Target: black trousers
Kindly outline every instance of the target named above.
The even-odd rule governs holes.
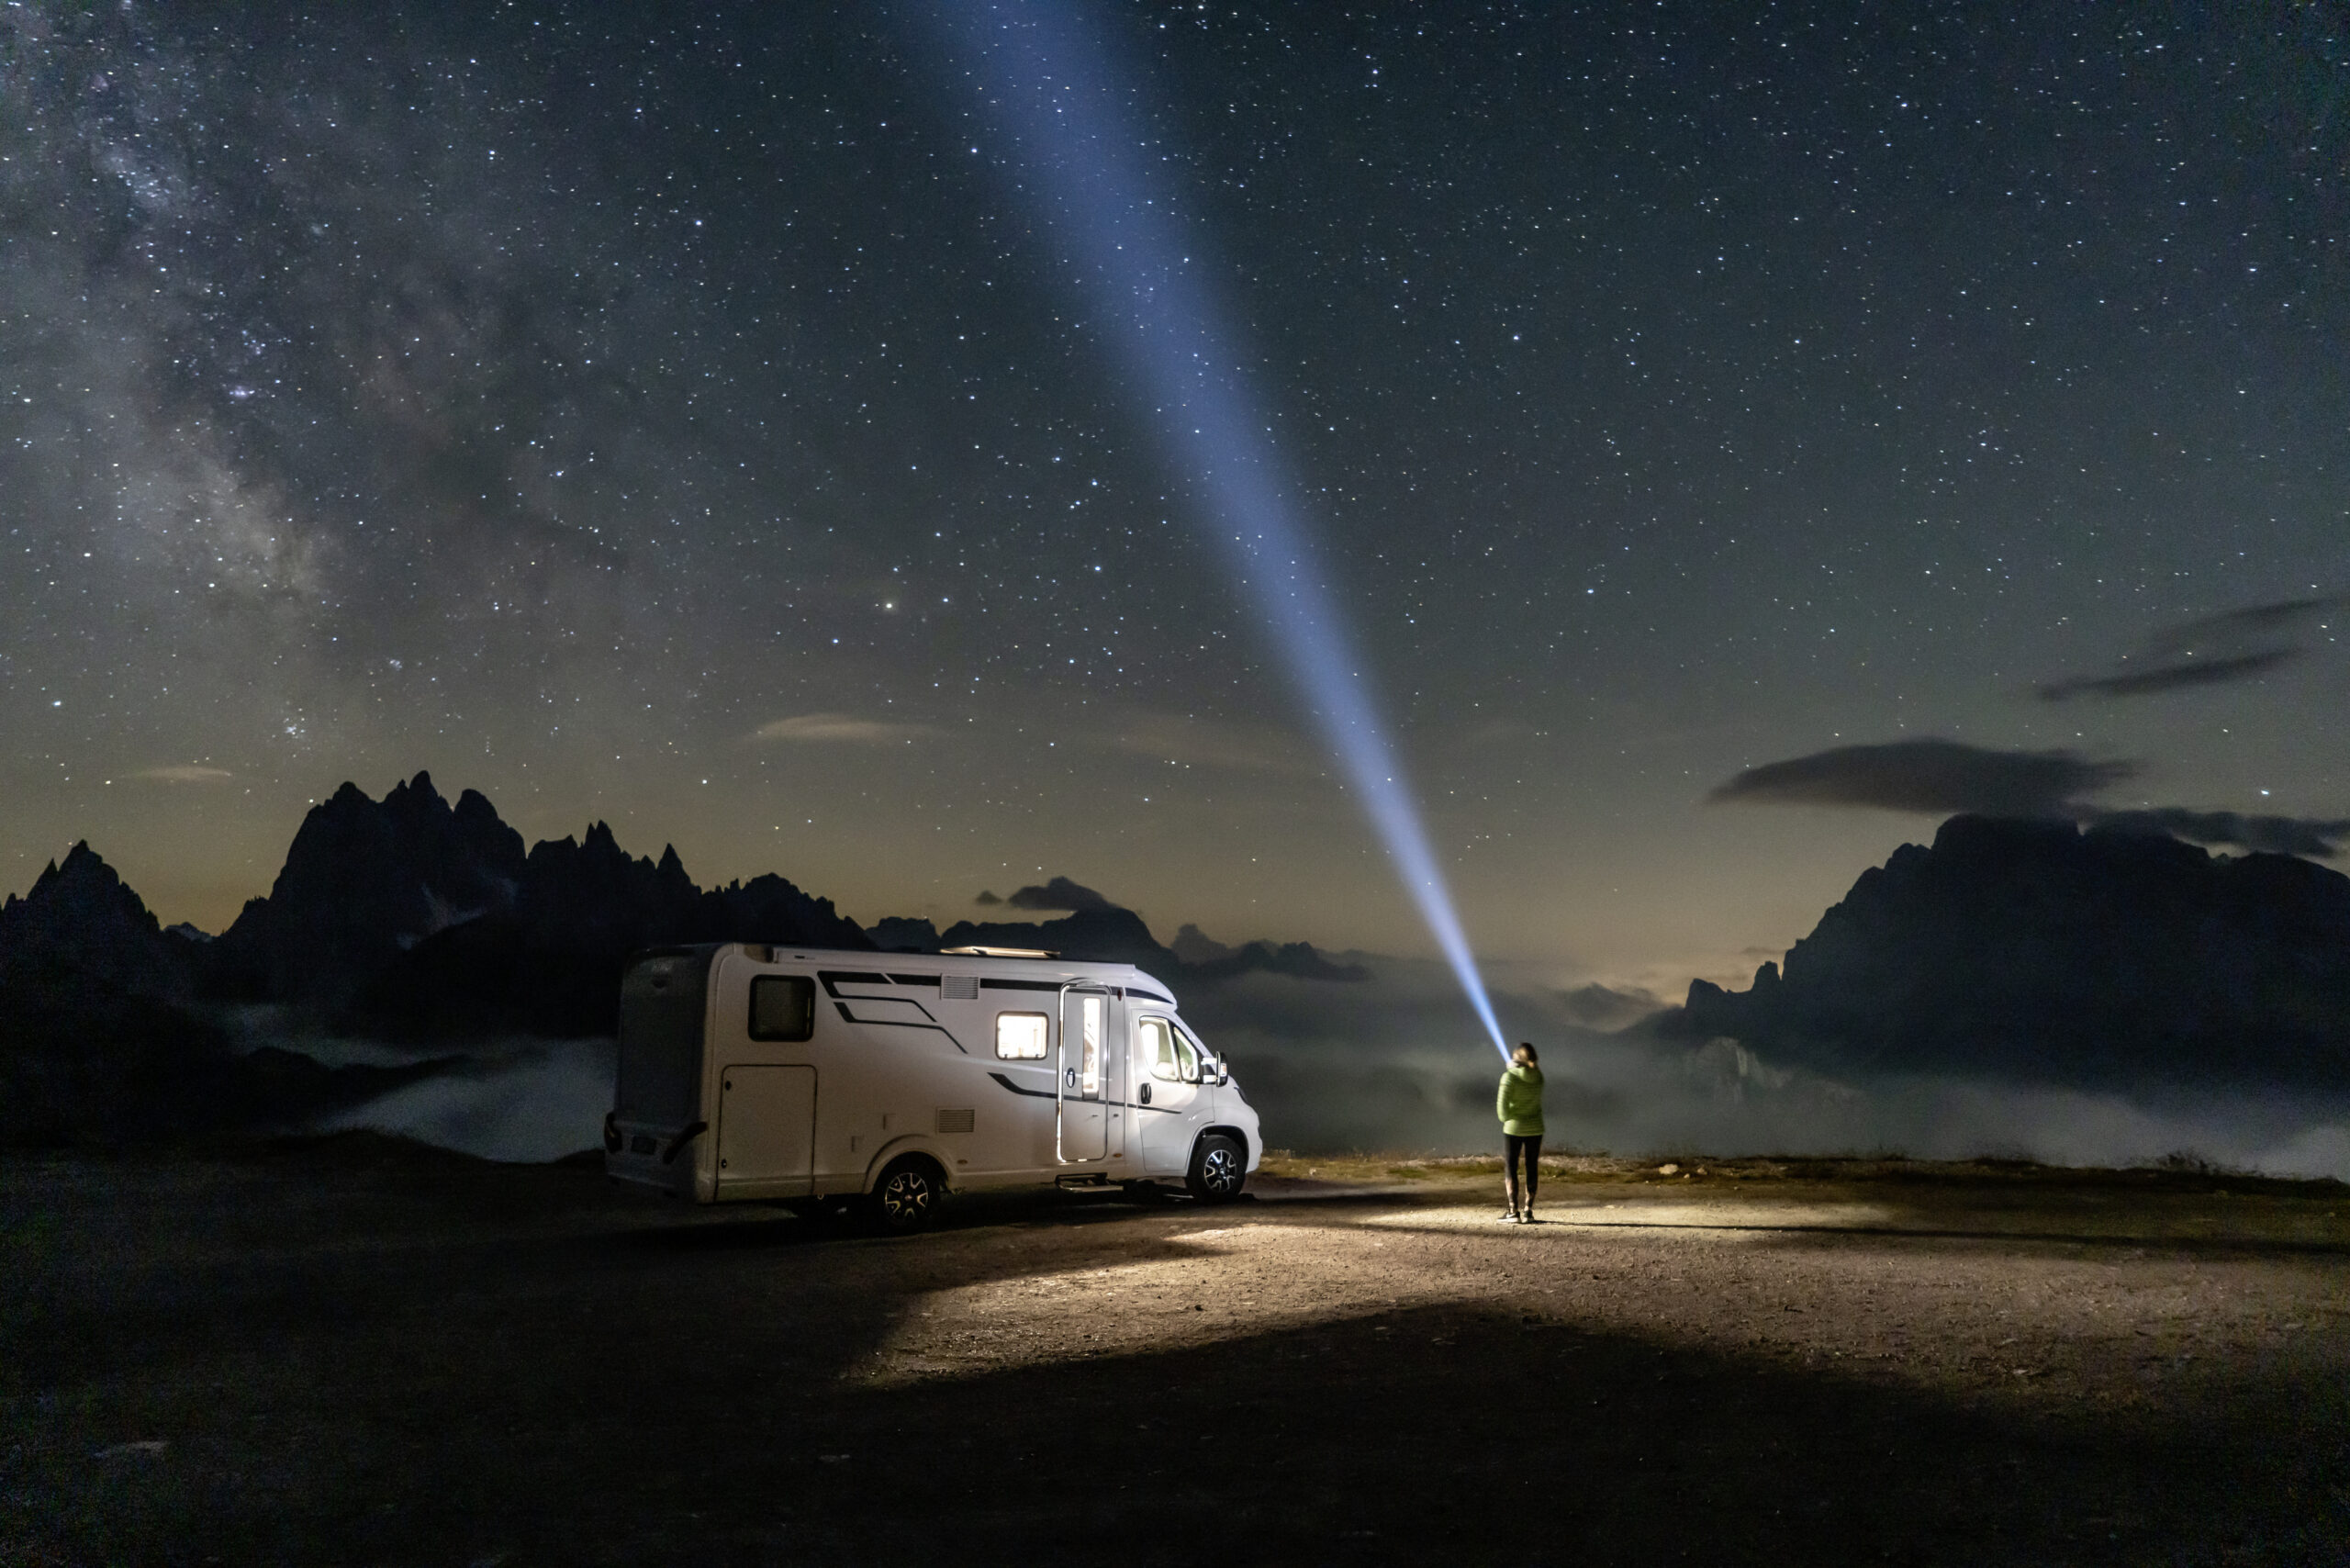
[[[1516,1182],[1518,1164],[1522,1158],[1524,1169],[1522,1192],[1525,1202],[1530,1203],[1535,1194],[1539,1179],[1539,1163],[1541,1135],[1525,1136],[1505,1134],[1505,1182]]]

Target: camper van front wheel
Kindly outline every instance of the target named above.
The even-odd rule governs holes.
[[[1246,1158],[1243,1150],[1234,1138],[1223,1134],[1210,1134],[1200,1141],[1186,1184],[1195,1198],[1203,1203],[1225,1203],[1238,1197],[1246,1178]]]
[[[926,1227],[935,1220],[944,1197],[943,1184],[934,1167],[926,1159],[908,1158],[892,1164],[883,1174],[874,1191],[872,1202],[874,1215],[884,1230],[905,1235]]]

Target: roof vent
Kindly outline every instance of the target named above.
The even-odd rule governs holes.
[[[1058,951],[985,946],[968,946],[942,949],[942,954],[949,956],[973,956],[991,958],[1044,959],[1059,957]]]

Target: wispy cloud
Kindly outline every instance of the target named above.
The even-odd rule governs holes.
[[[2061,818],[2087,826],[2164,834],[2200,845],[2319,857],[2338,856],[2350,834],[2350,819],[2300,818],[2177,807],[2106,808],[2083,799],[2138,774],[2135,761],[2093,761],[2070,751],[1996,751],[1948,741],[1927,739],[1837,748],[1748,769],[1716,788],[1707,798],[1710,803],[1821,805],[1882,809],[1940,815],[1963,813]]]
[[[2131,697],[2229,683],[2249,678],[2300,657],[2299,649],[2281,648],[2232,657],[2197,661],[2190,656],[2173,663],[2110,676],[2073,678],[2041,685],[2035,689],[2042,700],[2057,701],[2078,696]]]
[[[2270,602],[2190,621],[2155,633],[2109,674],[2068,678],[2041,684],[2035,689],[2042,700],[2060,701],[2084,696],[2111,699],[2144,696],[2250,680],[2298,658],[2303,650],[2292,635],[2299,629],[2350,607],[2350,595],[2339,593]]]
[[[750,738],[761,742],[830,744],[891,744],[907,742],[934,734],[930,726],[908,722],[861,718],[845,714],[818,712],[778,719],[758,726]]]
[[[131,776],[142,779],[176,784],[216,784],[229,781],[234,776],[229,770],[201,765],[166,765],[139,770]]]
[[[1312,774],[1322,770],[1313,752],[1293,734],[1270,726],[1239,724],[1161,713],[1144,713],[1124,724],[1113,744],[1121,750],[1158,760],[1185,765],[1273,774]]]
[[[2134,762],[2089,760],[2069,750],[2037,752],[1991,750],[1938,738],[1835,748],[1748,769],[1713,790],[1707,798],[1712,803],[1783,803],[1865,807],[1934,814],[1966,812],[2015,816],[2073,814],[2076,800],[2130,778],[2138,771]]]

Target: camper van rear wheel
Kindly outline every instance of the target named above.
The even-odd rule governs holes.
[[[923,1158],[911,1157],[894,1163],[884,1171],[873,1193],[872,1206],[874,1216],[884,1230],[904,1235],[925,1228],[935,1220],[944,1198],[944,1187],[934,1166]]]
[[[1246,1153],[1236,1140],[1225,1134],[1209,1134],[1199,1142],[1186,1183],[1192,1195],[1203,1203],[1224,1203],[1239,1197],[1246,1175]]]

